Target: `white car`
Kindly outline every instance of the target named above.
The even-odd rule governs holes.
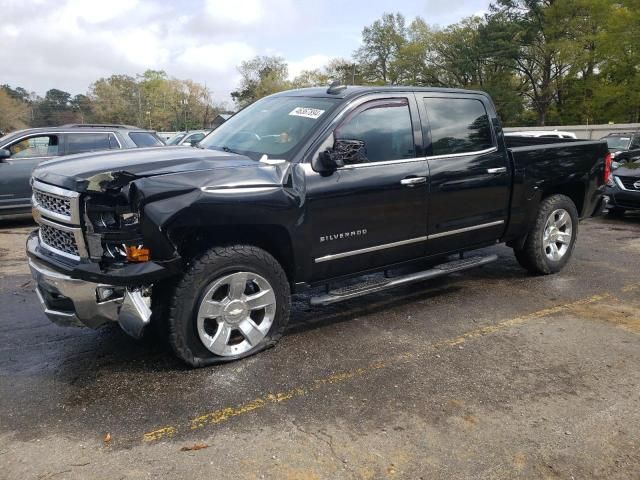
[[[513,131],[505,132],[505,136],[519,136],[524,137],[547,138],[556,138],[577,139],[576,135],[572,132],[553,130],[537,130],[533,131]]]

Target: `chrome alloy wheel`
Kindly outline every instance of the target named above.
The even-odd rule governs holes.
[[[572,238],[572,220],[570,215],[565,209],[558,209],[553,211],[546,221],[542,242],[544,251],[547,257],[553,261],[559,261],[566,254],[570,247]]]
[[[207,349],[218,356],[235,356],[246,352],[260,343],[268,333],[274,321],[276,310],[276,298],[272,287],[264,277],[252,272],[237,272],[220,278],[209,284],[197,312],[197,331],[200,339]]]

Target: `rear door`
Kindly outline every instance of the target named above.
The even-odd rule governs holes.
[[[430,175],[430,188],[427,254],[433,254],[450,252],[495,240],[502,236],[508,216],[510,189],[510,172],[506,154],[503,147],[499,148],[489,112],[493,115],[493,106],[482,95],[458,95],[435,93],[418,94],[418,102],[422,116],[428,126],[427,139],[427,156]]]
[[[60,153],[60,135],[53,133],[39,133],[22,137],[3,147],[11,152],[11,157],[0,161],[0,215],[14,213],[14,211],[24,211],[30,208],[31,189],[30,180],[32,171],[40,162],[57,157]]]
[[[357,102],[348,109],[318,151],[333,145],[334,139],[361,140],[365,143],[366,157],[326,175],[313,171],[310,164],[305,164],[307,219],[310,236],[308,247],[312,263],[311,270],[314,281],[357,272],[423,256],[425,247],[428,186],[428,171],[422,148],[422,136],[419,117],[413,93],[370,96]]]

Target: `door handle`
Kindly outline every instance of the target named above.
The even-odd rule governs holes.
[[[499,167],[497,168],[491,168],[487,169],[487,173],[492,174],[497,174],[506,173],[507,169],[506,167]]]
[[[426,183],[427,180],[426,177],[409,177],[401,180],[401,185],[410,186],[415,186],[417,185]]]

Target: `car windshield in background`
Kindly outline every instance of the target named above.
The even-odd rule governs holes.
[[[615,149],[624,150],[628,148],[630,143],[631,137],[623,137],[613,136],[611,137],[606,137],[606,141],[609,149]]]
[[[148,132],[130,132],[129,135],[130,139],[135,143],[137,147],[146,147],[161,146],[165,144],[157,137],[153,134]]]
[[[166,145],[176,145],[184,138],[186,134],[182,133],[184,134],[179,134],[175,135],[167,140]]]
[[[263,155],[278,159],[290,160],[295,151],[307,138],[312,127],[325,118],[340,101],[330,98],[288,97],[281,96],[262,99],[234,115],[200,142],[201,148],[228,151],[244,154],[256,160],[260,159]]]

